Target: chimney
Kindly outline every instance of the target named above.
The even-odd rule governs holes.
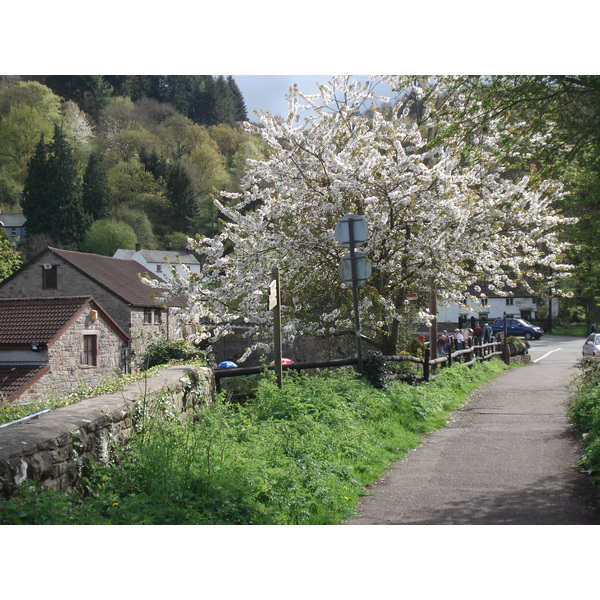
[[[141,250],[141,244],[139,240],[136,242],[136,246],[135,248],[136,252],[142,251]]]

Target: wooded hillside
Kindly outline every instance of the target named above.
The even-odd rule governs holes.
[[[47,245],[110,254],[118,247],[133,248],[138,239],[144,248],[183,247],[187,236],[198,233],[210,235],[215,231],[217,217],[210,197],[217,190],[236,190],[245,160],[264,156],[265,148],[259,139],[243,133],[238,123],[248,118],[244,100],[232,76],[91,75],[47,76],[0,76],[0,212],[25,212],[29,234],[20,249],[29,257]]]

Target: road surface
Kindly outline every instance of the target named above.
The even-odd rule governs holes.
[[[581,449],[578,438],[566,415],[569,392],[567,386],[575,373],[584,338],[545,336],[531,343],[532,364],[508,371],[477,390],[463,409],[455,413],[447,427],[425,436],[424,443],[393,467],[387,475],[368,490],[370,494],[362,499],[357,516],[346,524],[525,524],[600,524],[598,494],[589,477],[577,470]]]

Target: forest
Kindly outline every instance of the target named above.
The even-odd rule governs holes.
[[[218,190],[236,190],[247,158],[263,158],[266,146],[258,137],[244,134],[238,123],[247,119],[246,107],[240,90],[231,76],[89,75],[48,75],[44,76],[0,76],[0,213],[24,212],[27,219],[27,236],[19,248],[24,259],[29,258],[48,246],[112,255],[117,248],[134,248],[138,240],[147,249],[165,248],[170,244],[176,249],[184,249],[188,235],[214,235],[218,220],[210,197]]]

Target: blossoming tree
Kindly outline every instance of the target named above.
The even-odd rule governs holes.
[[[222,193],[216,204],[223,217],[221,230],[215,237],[190,240],[190,247],[205,257],[201,276],[172,277],[169,294],[186,296],[189,301],[182,318],[199,322],[195,340],[216,338],[229,332],[232,323],[244,321],[254,333],[272,322],[264,296],[275,264],[282,275],[282,306],[285,338],[308,334],[331,335],[352,331],[352,293],[339,281],[338,264],[345,250],[335,242],[334,229],[339,217],[352,213],[363,216],[369,224],[369,239],[361,249],[372,262],[372,277],[360,288],[362,329],[365,337],[386,354],[396,351],[399,326],[409,313],[410,297],[427,289],[432,277],[440,300],[464,301],[468,287],[484,281],[499,292],[544,276],[548,266],[557,278],[569,270],[561,258],[564,248],[558,234],[567,221],[553,210],[552,204],[561,192],[558,184],[521,174],[509,176],[508,165],[498,159],[498,139],[506,121],[489,122],[468,137],[452,119],[452,110],[438,110],[443,93],[400,81],[400,101],[394,107],[376,94],[378,78],[362,82],[338,76],[310,97],[293,86],[288,96],[289,114],[285,120],[267,112],[260,114],[260,126],[245,125],[267,142],[272,151],[266,160],[249,160],[239,193]],[[417,305],[418,317],[428,319],[427,304]],[[461,96],[453,95],[452,102],[458,107]]]

